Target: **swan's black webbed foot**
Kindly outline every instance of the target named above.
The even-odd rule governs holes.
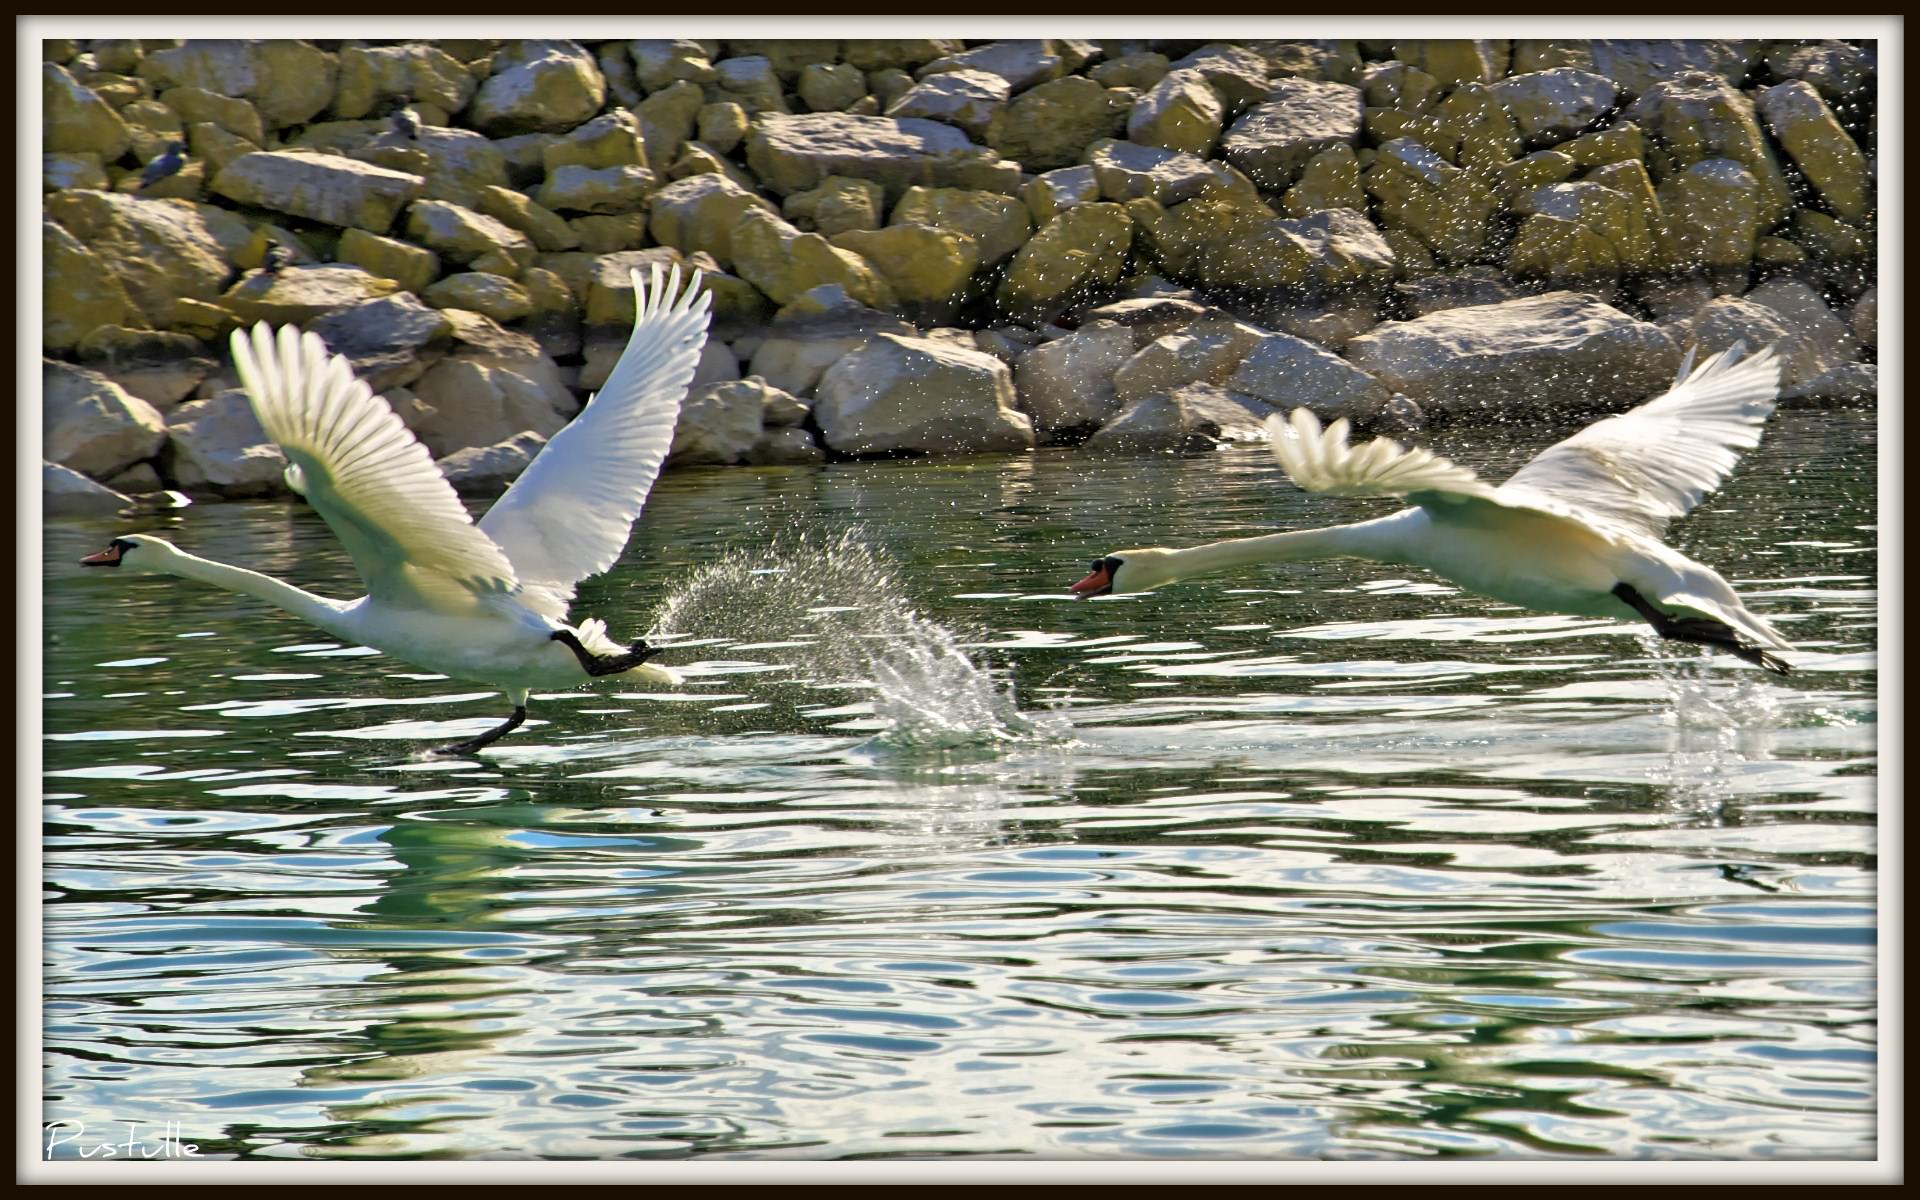
[[[518,705],[511,716],[500,725],[466,741],[436,748],[433,753],[447,755],[470,755],[491,744],[518,727],[524,722],[527,712],[525,705]]]
[[[1628,584],[1620,582],[1612,590],[1613,594],[1638,612],[1662,638],[1719,648],[1780,676],[1789,676],[1792,670],[1787,663],[1741,634],[1726,623],[1704,617],[1675,617],[1661,611]]]
[[[562,629],[552,633],[549,638],[560,642],[571,650],[589,676],[599,677],[621,673],[640,665],[659,651],[642,638],[630,643],[627,653],[620,655],[595,655],[585,649],[573,631]]]

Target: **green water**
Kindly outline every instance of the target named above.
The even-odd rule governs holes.
[[[137,528],[336,597],[360,593],[351,565],[320,521],[297,503],[198,505],[152,518],[49,523],[44,554],[44,1116],[89,1130],[58,1153],[169,1121],[205,1155],[252,1158],[573,1157],[1869,1158],[1876,1153],[1876,521],[1872,415],[1782,413],[1727,487],[1673,533],[1797,643],[1791,680],[1653,645],[1631,627],[1519,612],[1398,569],[1338,560],[1194,580],[1145,597],[1077,604],[1063,590],[1104,552],[1353,520],[1391,507],[1297,493],[1262,449],[1093,461],[1076,454],[685,472],[663,478],[622,564],[584,588],[575,614],[605,617],[615,637],[675,633],[681,690],[609,685],[534,698],[529,724],[474,761],[429,760],[417,748],[482,730],[506,715],[499,695],[343,645],[257,602],[181,581],[78,569],[77,557]],[[1441,435],[1434,446],[1498,478],[1564,429]]]

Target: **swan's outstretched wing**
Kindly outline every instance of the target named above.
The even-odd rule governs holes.
[[[478,527],[507,553],[525,590],[523,601],[557,619],[564,615],[578,581],[608,569],[617,561],[671,446],[680,404],[696,369],[707,330],[711,300],[696,271],[683,290],[677,265],[664,283],[656,265],[650,287],[643,287],[637,271],[631,273],[638,308],[633,334],[608,380],[579,416],[561,430],[481,520]]]
[[[353,373],[347,358],[331,354],[319,336],[284,325],[276,333],[260,322],[249,331],[234,330],[231,340],[235,364],[261,426],[287,456],[287,484],[306,498],[337,535],[375,599],[419,604],[451,583],[479,595],[507,591],[515,585],[514,572],[505,554],[479,530],[430,455],[387,404]]]
[[[1690,352],[1670,391],[1626,413],[1599,421],[1540,453],[1497,489],[1503,499],[1528,505],[1547,497],[1579,508],[1595,518],[1658,538],[1671,520],[1688,512],[1723,481],[1739,460],[1739,451],[1758,445],[1763,424],[1775,407],[1781,364],[1770,347],[1742,361],[1738,344],[1694,369]]]
[[[1390,438],[1377,438],[1356,447],[1349,444],[1349,422],[1343,417],[1324,429],[1317,416],[1305,407],[1294,409],[1290,415],[1272,414],[1265,421],[1272,449],[1289,478],[1303,490],[1349,496],[1404,496],[1423,506],[1492,499],[1494,490],[1472,471],[1422,448],[1406,449]]]

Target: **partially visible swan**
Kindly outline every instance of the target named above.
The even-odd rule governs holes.
[[[1342,556],[1422,567],[1475,592],[1527,608],[1584,616],[1646,620],[1662,638],[1718,647],[1780,675],[1789,674],[1788,664],[1766,650],[1793,648],[1770,624],[1748,610],[1723,577],[1659,541],[1671,519],[1685,514],[1718,485],[1738,462],[1737,450],[1756,446],[1778,390],[1780,363],[1770,348],[1743,360],[1738,344],[1694,369],[1690,352],[1670,391],[1624,414],[1600,420],[1538,455],[1497,488],[1443,457],[1381,438],[1353,448],[1344,418],[1326,430],[1307,408],[1267,418],[1273,449],[1288,477],[1304,490],[1351,496],[1389,495],[1408,498],[1415,506],[1385,517],[1348,525],[1219,542],[1192,548],[1122,550],[1094,561],[1092,573],[1071,587],[1079,597],[1145,591],[1194,574],[1254,564]]]
[[[235,362],[260,424],[289,460],[285,478],[333,528],[369,591],[354,602],[317,596],[265,575],[194,556],[157,537],[130,534],[80,561],[86,565],[177,575],[256,597],[332,634],[438,673],[501,687],[515,708],[504,724],[440,751],[471,754],[521,725],[532,688],[563,688],[613,674],[677,683],[673,672],[644,662],[654,652],[643,639],[624,647],[610,640],[600,619],[565,623],[576,584],[611,567],[619,558],[671,445],[680,406],[705,343],[711,301],[695,271],[683,290],[677,265],[664,283],[656,265],[649,289],[633,271],[637,316],[631,337],[603,389],[548,444],[477,525],[431,457],[387,404],[314,334],[263,323],[231,335]]]

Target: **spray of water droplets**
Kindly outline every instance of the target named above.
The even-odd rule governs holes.
[[[1673,801],[1681,810],[1703,815],[1715,814],[1738,787],[1734,777],[1746,763],[1769,759],[1782,716],[1778,694],[1764,682],[1745,674],[1729,682],[1718,674],[1713,656],[1692,651],[1679,651],[1646,634],[1659,675],[1667,687],[1672,731],[1664,780]]]
[[[1064,716],[1023,714],[1015,705],[1011,681],[979,666],[962,650],[962,636],[915,611],[889,565],[851,529],[829,540],[798,535],[783,544],[734,551],[696,572],[664,604],[655,620],[656,635],[723,640],[758,656],[785,663],[813,686],[867,689],[883,742],[916,747],[1055,740],[1066,735]]]

